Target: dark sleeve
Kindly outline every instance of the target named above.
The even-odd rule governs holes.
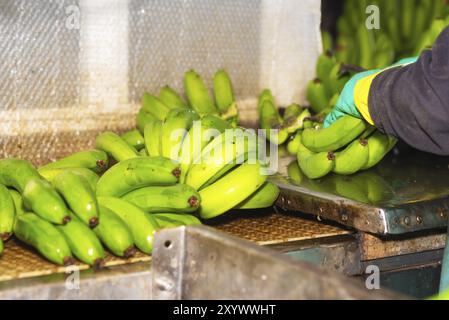
[[[440,155],[449,155],[449,26],[440,35],[432,49],[424,52],[416,63],[406,66],[384,71],[374,79],[370,90],[368,104],[370,113],[377,128],[390,135],[397,137],[416,149]]]

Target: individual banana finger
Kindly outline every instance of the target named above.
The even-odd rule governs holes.
[[[134,246],[134,240],[131,232],[125,222],[111,210],[103,206],[99,206],[99,218],[101,223],[93,229],[92,229],[104,245],[115,255],[126,258],[130,258],[135,254],[136,250]]]
[[[298,152],[299,146],[301,142],[301,132],[297,132],[294,137],[294,138],[289,141],[287,145],[287,150],[290,155],[292,155],[296,156]]]
[[[308,102],[309,102],[310,106],[314,113],[319,113],[327,107],[328,103],[328,95],[325,87],[323,83],[319,78],[314,80],[310,81],[307,87],[306,93]]]
[[[15,212],[16,216],[26,213],[27,213],[26,209],[24,205],[22,195],[21,197],[20,193],[13,189],[10,189],[8,190],[13,201],[15,209]]]
[[[83,177],[69,171],[65,171],[55,177],[56,178],[51,182],[56,189],[63,197],[70,208],[82,222],[91,228],[93,228],[99,224],[99,213],[98,205],[94,190],[91,187],[88,181]]]
[[[15,210],[15,206],[13,200],[9,191],[4,185],[0,184],[0,240],[5,241],[9,239],[12,234],[15,217],[16,213]]]
[[[189,214],[169,213],[152,213],[151,216],[153,216],[158,221],[166,219],[173,221],[175,223],[179,223],[183,225],[200,225],[202,224],[200,220],[195,216]]]
[[[201,218],[208,219],[221,215],[234,207],[246,199],[263,185],[267,179],[266,175],[261,174],[262,169],[261,165],[257,163],[255,164],[244,163],[232,171],[227,174],[216,182],[203,189],[199,192],[202,203],[199,212]]]
[[[262,129],[264,129],[266,139],[273,143],[277,145],[281,145],[287,140],[288,136],[287,130],[282,127],[282,119],[277,109],[273,103],[267,99],[261,105],[259,117],[260,121],[260,125]]]
[[[169,159],[161,157],[138,157],[140,158],[131,159],[120,162],[110,168],[99,180],[97,186],[97,196],[112,196],[119,197],[135,189],[151,185],[162,186],[174,185],[178,182],[180,175],[180,166]]]
[[[14,228],[14,235],[20,240],[32,246],[43,256],[50,261],[59,265],[68,265],[73,264],[73,260],[71,251],[63,235],[49,222],[39,217],[33,213],[25,213],[16,217]]]
[[[165,120],[166,117],[170,110],[170,108],[164,104],[161,100],[153,95],[147,92],[145,92],[142,99],[142,103],[141,110],[142,110],[147,113],[152,115],[155,118],[162,121]]]
[[[97,136],[96,141],[96,148],[102,150],[113,157],[118,162],[129,159],[138,157],[139,155],[136,149],[123,140],[120,136],[112,132],[104,132]]]
[[[368,160],[365,164],[361,169],[366,170],[371,168],[379,163],[385,156],[395,145],[397,140],[381,133],[380,131],[376,131],[372,136],[368,138],[369,152]]]
[[[144,132],[145,146],[148,154],[152,157],[156,157],[161,155],[161,140],[162,126],[163,122],[159,120],[155,120],[148,123],[145,127]]]
[[[144,212],[138,207],[124,200],[113,197],[98,197],[99,204],[109,209],[119,216],[127,225],[133,236],[134,242],[138,249],[147,254],[151,254],[153,249],[153,239],[154,233],[159,227],[153,216]]]
[[[72,217],[72,220],[67,224],[63,226],[57,226],[57,229],[63,234],[70,249],[79,260],[91,266],[98,268],[102,266],[104,260],[105,254],[104,250],[99,240],[93,231],[89,229],[86,225],[74,217]]]
[[[103,151],[99,150],[90,150],[86,151],[82,151],[78,152],[56,161],[43,166],[39,168],[39,172],[44,171],[51,169],[76,168],[86,168],[98,173],[104,172],[108,165],[108,158],[107,154]]]
[[[261,113],[261,109],[263,104],[265,101],[270,101],[274,106],[275,104],[274,98],[272,92],[268,89],[264,89],[261,93],[258,98],[258,107],[257,107],[259,115]]]
[[[298,152],[297,156],[298,164],[303,173],[310,179],[318,179],[323,177],[330,173],[334,169],[335,163],[335,157],[333,152],[322,152],[316,153],[312,152],[305,147],[301,142],[298,148]]]
[[[279,195],[280,191],[277,185],[271,182],[265,182],[262,186],[249,197],[246,199],[235,208],[240,209],[255,209],[271,207],[275,202]]]
[[[184,78],[184,85],[186,94],[190,105],[198,114],[202,115],[213,114],[217,114],[217,110],[214,104],[212,99],[209,94],[208,90],[205,85],[199,74],[198,74],[193,70],[189,70],[191,71],[186,72]]]
[[[188,185],[180,184],[175,184],[177,185],[163,187],[153,186],[137,189],[126,194],[121,198],[149,213],[156,212],[182,212],[189,213],[197,211],[201,202],[201,198],[197,191]]]
[[[169,86],[168,85],[161,88],[161,89],[159,93],[159,99],[167,106],[171,109],[184,108],[188,108],[188,106],[186,103],[176,91]]]
[[[332,54],[332,53],[328,51],[324,51],[318,58],[316,66],[316,72],[317,78],[321,79],[325,79],[330,76],[329,75],[336,62],[335,58]]]
[[[137,150],[140,150],[145,147],[145,143],[144,138],[140,132],[139,130],[131,130],[122,134],[121,137],[122,139]]]
[[[326,129],[307,129],[303,131],[302,138],[302,142],[306,148],[314,152],[335,151],[345,146],[351,142],[366,130],[366,124],[363,120],[355,118],[351,116],[343,116]]]
[[[346,148],[343,151],[335,153],[335,165],[333,169],[334,173],[342,175],[350,175],[355,173],[361,169],[368,162],[369,154],[369,150],[368,141],[365,139],[358,139],[353,142]]]
[[[229,76],[225,70],[219,70],[214,74],[213,84],[215,99],[218,109],[222,113],[226,113],[231,107],[235,102],[233,90],[231,81]]]
[[[152,121],[158,120],[157,118],[148,113],[141,109],[140,109],[136,117],[137,127],[141,134],[143,134],[145,126]]]
[[[86,179],[93,191],[96,191],[96,187],[99,179],[99,176],[91,170],[84,168],[65,168],[49,169],[45,169],[41,168],[37,170],[41,176],[51,183],[52,183],[55,178],[60,174],[64,172],[69,172],[80,176]]]

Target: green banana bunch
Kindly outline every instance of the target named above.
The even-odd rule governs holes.
[[[80,220],[91,228],[97,226],[99,222],[98,217],[98,205],[94,190],[91,187],[87,179],[82,176],[70,171],[64,171],[56,176],[52,182],[52,183],[55,188],[62,196],[70,208]]]
[[[108,166],[108,158],[107,154],[103,151],[99,150],[90,150],[88,151],[82,151],[78,152],[56,161],[40,167],[39,169],[39,173],[47,170],[54,169],[77,168],[86,168],[91,170],[97,173],[103,172]]]
[[[278,197],[280,192],[278,186],[271,182],[265,182],[262,186],[249,197],[246,199],[235,208],[240,209],[253,209],[266,208],[272,206]]]
[[[180,176],[180,166],[169,159],[161,157],[140,157],[120,162],[113,166],[100,177],[97,186],[97,196],[110,196],[119,197],[135,189],[150,186],[169,186],[177,183]]]
[[[189,70],[191,71],[186,72],[184,78],[184,84],[185,90],[190,106],[201,116],[209,114],[216,114],[218,113],[213,101],[209,94],[208,90],[200,76],[193,70]]]
[[[366,123],[362,120],[347,115],[340,118],[329,127],[325,129],[307,129],[303,131],[302,138],[302,142],[306,148],[313,152],[319,153],[320,152],[324,152],[335,151],[347,145],[355,139],[365,131],[367,127]]]
[[[56,227],[64,237],[70,249],[79,260],[91,266],[98,268],[102,266],[104,260],[105,254],[104,250],[99,240],[93,231],[75,217],[72,217],[71,221],[65,225]]]
[[[144,138],[140,132],[139,130],[133,130],[123,133],[121,136],[122,139],[137,150],[140,150],[145,147],[145,143]]]
[[[178,93],[169,86],[168,85],[161,88],[161,89],[159,93],[159,99],[160,101],[171,109],[188,108],[190,108],[188,106]]]
[[[319,78],[314,80],[310,81],[307,87],[306,93],[307,99],[314,113],[318,114],[323,110],[327,108],[328,104],[328,94],[325,86]]]
[[[99,197],[98,200],[100,205],[110,209],[124,221],[133,235],[134,242],[138,249],[147,254],[151,254],[153,247],[153,239],[154,233],[159,227],[157,221],[153,216],[146,213],[134,205],[122,199],[111,197]]]
[[[53,183],[54,179],[60,174],[64,172],[69,172],[80,176],[85,179],[88,183],[91,189],[95,192],[99,178],[97,174],[90,170],[85,168],[79,168],[73,167],[75,168],[61,168],[51,169],[39,168],[38,171],[41,176],[51,183]]]
[[[146,124],[144,131],[144,135],[145,145],[148,155],[152,157],[161,156],[161,140],[162,126],[163,122],[159,120],[153,120]]]
[[[32,213],[26,213],[17,216],[14,225],[14,235],[20,240],[33,247],[47,259],[56,264],[65,266],[73,264],[73,260],[71,251],[63,235],[52,224]]]
[[[193,122],[199,120],[198,114],[194,111],[190,109],[172,109],[168,115],[164,123],[162,124],[160,141],[161,155],[167,158],[174,160],[179,160],[179,156],[184,138],[190,129],[193,124]]]
[[[283,120],[273,102],[268,99],[264,99],[261,103],[259,116],[261,128],[265,130],[265,135],[266,139],[277,145],[281,145],[287,140],[288,136],[287,130],[283,128]],[[271,129],[279,130],[272,135],[270,132]]]
[[[26,207],[30,209],[41,217],[55,224],[64,224],[70,221],[67,208],[64,202],[56,191],[47,181],[42,178],[34,167],[25,160],[11,159],[4,159],[0,161],[0,183],[8,187],[13,187],[21,193]]]
[[[130,145],[119,136],[112,132],[104,132],[97,136],[96,141],[96,148],[102,150],[113,157],[118,162],[129,159],[138,157],[139,155],[137,151],[134,147]]]
[[[15,216],[16,215],[14,203],[8,189],[4,185],[0,184],[0,241],[5,241],[9,239],[12,234]]]
[[[244,163],[227,174],[220,179],[199,192],[202,203],[199,212],[201,218],[208,219],[221,215],[241,203],[255,192],[265,183],[267,176],[261,174],[262,166],[258,163],[254,164]]]
[[[99,218],[101,223],[93,229],[92,229],[104,245],[114,254],[120,257],[128,258],[132,257],[135,253],[134,241],[132,233],[124,221],[119,216],[109,209],[100,205],[99,208]]]
[[[165,119],[168,114],[170,110],[170,108],[166,105],[158,98],[151,94],[147,92],[145,92],[142,99],[142,103],[141,110],[142,110],[146,113],[151,115],[152,117],[162,121],[165,120]]]
[[[136,206],[144,211],[149,213],[158,212],[176,212],[191,213],[197,211],[201,202],[201,198],[197,191],[188,185],[180,184],[176,184],[172,186],[153,186],[137,189],[122,196],[122,199]]]

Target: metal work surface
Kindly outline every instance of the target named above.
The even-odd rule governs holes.
[[[154,252],[152,265],[153,287],[153,299],[160,299],[397,299],[401,296],[382,290],[368,291],[362,282],[348,278],[335,272],[328,271],[304,262],[297,261],[268,249],[254,245],[234,237],[226,236],[222,233],[204,226],[161,230],[155,240]]]
[[[320,216],[363,231],[383,235],[396,235],[423,230],[442,228],[447,225],[447,215],[449,211],[449,159],[445,157],[438,157],[414,151],[403,151],[398,155],[387,156],[376,168],[349,176],[330,175],[324,178],[312,181],[303,176],[294,160],[286,158],[280,160],[281,174],[270,178],[281,187],[281,193],[277,205],[283,209],[299,211]]]

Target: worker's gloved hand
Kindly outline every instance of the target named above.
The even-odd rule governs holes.
[[[338,100],[331,113],[325,118],[323,126],[325,128],[329,126],[344,115],[350,115],[357,118],[364,118],[368,123],[373,124],[368,108],[368,100],[369,90],[372,82],[377,75],[383,71],[393,67],[404,66],[417,61],[418,57],[413,57],[400,60],[388,68],[371,70],[359,73],[355,75],[347,82],[342,91]]]

